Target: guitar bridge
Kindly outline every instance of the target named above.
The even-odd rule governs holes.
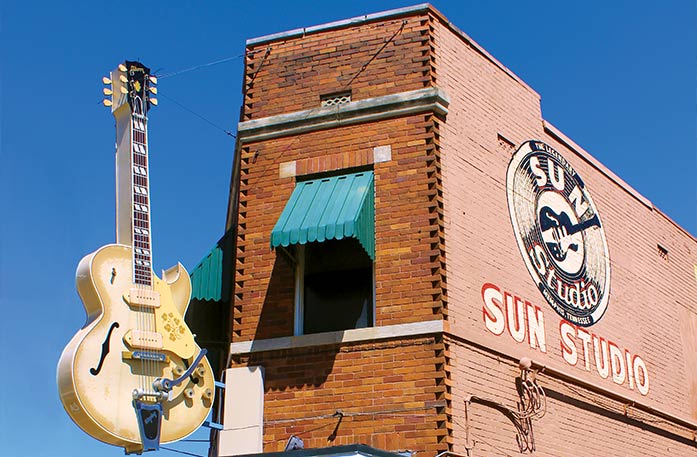
[[[160,352],[146,351],[132,351],[134,352],[122,351],[122,360],[139,360],[152,361],[166,363],[170,361],[169,357],[165,354]]]

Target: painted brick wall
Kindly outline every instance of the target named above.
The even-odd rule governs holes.
[[[538,382],[546,392],[546,413],[541,419],[532,421],[532,436],[536,450],[534,455],[552,457],[580,455],[595,456],[692,456],[695,452],[694,442],[684,435],[686,430],[631,408],[624,414],[626,405],[544,374],[538,375]],[[473,448],[473,455],[522,455],[517,444],[517,431],[511,419],[490,405],[474,400],[468,406],[469,423],[465,419],[465,400],[467,395],[475,395],[485,400],[491,400],[515,411],[519,400],[516,390],[515,378],[521,375],[516,363],[497,357],[487,350],[473,347],[453,339],[446,341],[452,354],[451,375],[457,380],[452,389],[454,425],[454,451],[466,454],[466,447]],[[469,424],[469,441],[465,431]]]
[[[528,356],[547,365],[558,367],[590,382],[610,388],[688,418],[697,418],[697,388],[695,381],[697,363],[695,323],[697,312],[697,279],[693,268],[697,263],[697,241],[655,209],[638,199],[580,152],[558,140],[552,129],[545,129],[537,93],[441,21],[435,20],[434,74],[436,85],[446,90],[451,100],[448,116],[441,129],[449,314],[451,329],[456,334],[515,357]],[[644,398],[626,382],[620,386],[597,374],[592,360],[590,373],[579,363],[573,367],[562,359],[559,332],[560,318],[546,302],[528,273],[518,248],[509,215],[506,192],[506,170],[516,146],[529,139],[539,139],[551,145],[568,160],[584,180],[599,211],[606,234],[611,262],[611,293],[609,307],[601,321],[587,330],[643,358],[650,372],[650,393]],[[492,283],[537,305],[545,316],[546,352],[530,348],[527,341],[518,344],[507,331],[497,337],[486,329],[483,318],[482,285]],[[535,431],[538,449],[543,455],[570,455],[584,448],[595,430],[589,425],[600,418],[575,410],[577,400],[568,399],[554,404],[554,408]],[[480,391],[515,405],[512,397],[506,397],[516,370],[510,367],[499,373],[500,360],[481,356],[477,362],[453,372],[453,416],[463,420],[463,391],[476,396]],[[621,424],[608,414],[602,426],[598,426],[598,455],[665,455],[666,448],[650,440],[634,442],[630,436],[639,435],[641,426]],[[576,428],[577,436],[540,430],[568,420],[574,415],[595,418]],[[619,426],[634,444],[630,447],[611,446]],[[475,359],[463,348],[453,353],[454,364]],[[464,452],[464,430],[455,426],[456,452]],[[508,440],[508,447],[489,431],[484,432],[493,443],[511,451],[515,441]],[[659,256],[658,243],[669,250],[668,259]],[[673,455],[687,455],[686,447]],[[690,436],[684,428],[679,436]],[[543,443],[542,435],[551,440]]]
[[[263,365],[265,370],[264,452],[282,451],[290,435],[296,435],[303,439],[306,448],[362,443],[382,449],[409,450],[432,454],[444,450],[446,440],[443,390],[438,368],[444,363],[442,343],[431,337],[398,341],[321,347],[258,353],[234,358],[233,365]],[[345,415],[339,424],[339,416],[333,416],[339,410]]]

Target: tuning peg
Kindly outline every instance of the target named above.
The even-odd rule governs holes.
[[[109,96],[111,96],[113,93],[112,89],[107,88],[103,88],[103,91],[104,95]]]
[[[158,93],[158,89],[155,87],[148,87],[148,91],[152,93],[152,94],[156,94]]]
[[[106,84],[111,84],[112,82],[113,81],[109,78],[105,76],[105,77],[102,78],[103,84],[108,85]]]
[[[123,94],[127,94],[128,92],[128,91],[124,86],[120,86],[120,88],[119,88],[121,93]]]
[[[158,104],[158,100],[155,98],[149,98],[148,100],[152,105],[157,106]]]
[[[114,104],[113,103],[112,101],[108,99],[104,99],[102,102],[104,106],[109,107],[110,107]]]
[[[119,78],[122,83],[126,83],[128,82],[128,78],[124,75],[119,75]]]
[[[118,65],[118,70],[122,72],[126,72],[127,71],[127,67],[122,63]]]
[[[157,84],[158,81],[156,76],[150,75],[148,75],[148,77],[151,83],[156,84]]]

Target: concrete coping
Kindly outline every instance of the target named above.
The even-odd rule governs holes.
[[[244,143],[263,140],[341,126],[381,120],[401,116],[430,111],[443,115],[448,113],[449,98],[443,90],[438,88],[426,88],[362,100],[349,102],[344,104],[325,107],[321,107],[241,122],[238,125],[238,138]]]
[[[327,23],[309,27],[298,28],[283,32],[272,34],[246,40],[246,46],[252,46],[274,41],[302,36],[312,33],[340,28],[363,23],[407,15],[417,12],[428,10],[431,6],[428,2],[416,5],[375,13]]]

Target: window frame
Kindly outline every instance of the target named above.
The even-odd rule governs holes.
[[[305,307],[304,299],[305,283],[305,267],[306,257],[305,253],[306,245],[304,244],[295,245],[294,292],[294,324],[293,335],[296,336],[308,335],[304,331]],[[372,295],[371,308],[366,310],[369,314],[369,320],[367,328],[375,327],[376,311],[376,292],[375,269],[375,260],[371,261],[371,285]]]

